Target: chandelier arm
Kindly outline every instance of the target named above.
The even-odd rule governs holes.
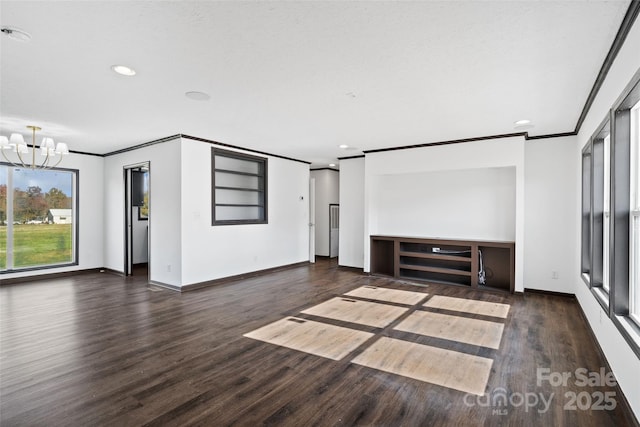
[[[18,157],[19,158],[23,168],[28,168],[25,163],[19,151],[19,149],[17,149],[16,153]],[[33,166],[32,167],[33,169]]]
[[[36,126],[32,127],[32,168],[35,168],[36,166],[35,156],[36,148]]]
[[[49,156],[48,150],[47,148],[47,153],[46,157],[43,161],[42,163],[39,167],[40,169],[44,169],[48,168]]]
[[[51,166],[51,168],[55,168],[60,164],[63,159],[63,157],[61,154],[59,160],[54,164],[56,165]]]
[[[19,165],[9,159],[5,153],[5,151],[4,149],[0,149],[2,152],[4,159],[8,162],[14,166],[19,167]]]

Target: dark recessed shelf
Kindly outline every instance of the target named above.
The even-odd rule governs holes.
[[[254,173],[243,172],[234,170],[223,169],[219,169],[217,168],[213,170],[215,171],[214,172],[228,173],[229,174],[240,175],[258,177],[262,177],[263,175],[262,174]]]
[[[471,257],[464,257],[453,255],[442,254],[434,253],[422,253],[416,252],[400,251],[399,254],[401,256],[421,258],[442,260],[457,261],[471,263]]]
[[[414,270],[427,272],[440,273],[454,275],[467,276],[471,276],[471,271],[466,271],[454,269],[446,268],[433,267],[417,265],[404,264],[400,264],[399,267],[401,269],[410,270]]]
[[[471,286],[470,281],[456,281],[451,279],[451,277],[442,278],[442,277],[438,278],[431,276],[427,278],[405,273],[400,275],[400,279],[408,280],[427,281],[431,283],[443,284],[448,285],[453,285],[469,287]]]
[[[251,188],[245,187],[236,187],[220,186],[216,186],[215,189],[225,190],[240,191],[259,192],[264,192],[264,190],[262,189]]]
[[[257,204],[220,204],[218,203],[214,205],[217,207],[262,207],[265,205]]]
[[[503,290],[514,292],[515,282],[515,242],[441,239],[387,236],[371,236],[371,273],[399,278],[468,286],[478,289]],[[479,277],[481,255],[482,253],[482,264],[484,268],[484,284]]]

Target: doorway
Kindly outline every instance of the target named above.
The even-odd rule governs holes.
[[[309,195],[309,261],[314,264],[316,259],[315,242],[315,214],[316,182],[316,178],[310,178]]]
[[[332,258],[338,257],[339,253],[339,204],[330,204],[329,207],[330,211],[329,212],[329,257]]]
[[[150,239],[149,235],[150,201],[150,161],[124,167],[125,202],[125,251],[124,270],[125,276],[146,276],[149,281]]]

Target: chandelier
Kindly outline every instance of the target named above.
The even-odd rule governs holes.
[[[59,142],[55,144],[53,139],[49,137],[44,137],[41,142],[40,149],[42,161],[39,165],[36,161],[36,132],[41,130],[39,126],[29,125],[27,128],[32,130],[32,136],[31,151],[22,134],[16,133],[11,134],[10,139],[0,134],[0,150],[5,160],[15,166],[34,169],[42,169],[55,168],[62,161],[64,156],[68,155],[69,151],[66,143]],[[11,161],[5,153],[9,151],[15,153],[19,161]],[[55,157],[60,157],[55,164],[49,164]],[[28,162],[30,150],[31,152],[31,163]]]

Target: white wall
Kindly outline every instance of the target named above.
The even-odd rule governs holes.
[[[60,167],[78,170],[79,210],[76,214],[79,222],[79,250],[78,265],[65,267],[3,274],[1,279],[7,279],[26,276],[33,276],[86,269],[99,268],[103,266],[103,244],[104,202],[102,190],[104,163],[104,158],[97,156],[70,154],[61,162]]]
[[[295,263],[309,260],[309,187],[310,173],[308,164],[268,156],[268,224],[258,224],[223,226],[211,226],[211,144],[183,138],[181,156],[184,173],[182,177],[182,199],[175,205],[182,206],[182,284],[187,285]]]
[[[640,419],[640,383],[638,377],[640,370],[640,361],[609,318],[605,315],[600,316],[602,310],[580,276],[580,228],[581,208],[579,199],[575,199],[573,210],[574,214],[575,251],[572,271],[575,293],[619,384],[634,412],[637,419]],[[577,189],[581,188],[580,166],[581,160],[581,149],[588,141],[626,86],[640,67],[640,19],[636,21],[611,68],[588,114],[578,135],[573,157],[574,182]]]
[[[104,232],[105,238],[104,267],[122,272],[124,268],[124,212],[125,206],[123,167],[150,161],[149,189],[150,193],[150,211],[148,223],[150,236],[149,273],[152,282],[177,286],[181,286],[181,238],[180,234],[181,220],[181,185],[180,138],[170,141],[110,156],[105,159],[104,182],[104,199],[105,213]]]
[[[369,236],[386,233],[387,229],[379,229],[380,225],[390,224],[391,220],[384,217],[384,213],[378,210],[378,199],[379,193],[376,188],[381,176],[388,175],[424,174],[434,172],[476,169],[503,168],[515,167],[515,222],[516,268],[515,291],[523,291],[524,252],[525,254],[524,237],[525,188],[524,183],[524,137],[519,137],[506,138],[480,141],[374,153],[367,154],[365,158],[365,201],[364,270],[369,272]],[[425,230],[415,227],[406,229],[405,234],[426,237],[450,237],[437,232],[437,236],[422,236]],[[421,198],[415,198],[415,209],[425,210],[429,209],[429,201]],[[436,186],[441,183],[422,182],[424,186]],[[387,188],[386,191],[404,191],[400,188]]]
[[[322,170],[311,170],[311,177],[315,179],[316,184],[315,217],[315,247],[316,255],[323,256],[329,256],[329,235],[330,231],[329,216],[329,204],[339,204],[339,186],[340,176],[338,171],[332,170],[324,169]]]
[[[370,222],[370,228],[381,234],[402,236],[433,237],[486,240],[515,240],[515,207],[516,186],[515,167],[471,169],[373,176],[370,208],[376,211],[375,224]]]
[[[340,160],[340,177],[339,181],[340,215],[339,254],[338,259],[339,265],[360,268],[364,268],[364,194],[365,158],[356,158]]]
[[[575,153],[576,137],[568,137],[537,140],[530,140],[525,143],[525,242],[524,285],[528,289],[536,289],[570,294],[574,293],[574,279],[575,272],[573,262],[577,248],[574,209],[579,200],[579,192],[574,179],[576,172]]]

